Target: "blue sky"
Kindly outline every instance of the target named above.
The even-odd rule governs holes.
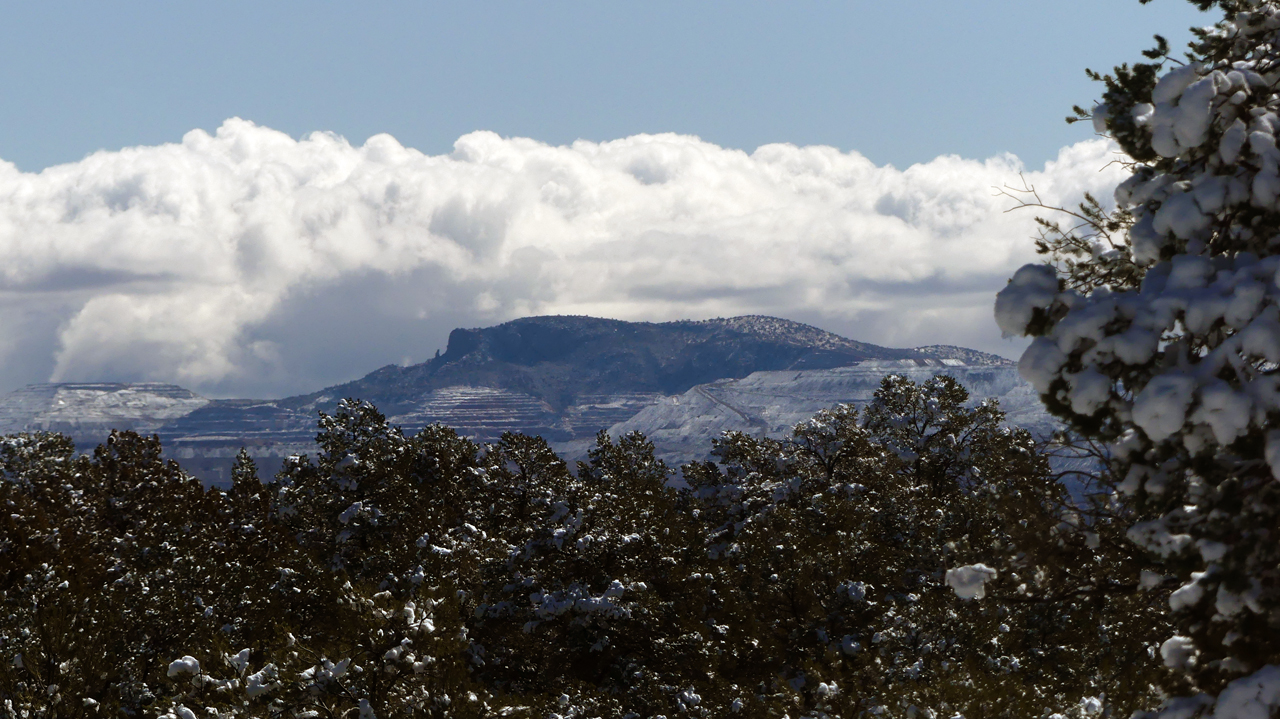
[[[832,145],[901,168],[948,152],[975,159],[1012,151],[1033,167],[1056,155],[1058,148],[1089,136],[1087,128],[1062,123],[1071,106],[1096,97],[1083,67],[1106,68],[1136,58],[1156,31],[1184,43],[1187,26],[1209,21],[1186,2],[1160,0],[1143,7],[1135,0],[996,0],[892,2],[467,2],[231,2],[12,3],[0,28],[0,156],[27,171],[76,160],[95,150],[175,141],[192,128],[212,130],[228,117],[239,116],[297,137],[315,130],[333,131],[356,143],[383,131],[428,154],[446,152],[460,135],[479,129],[561,145],[579,138],[601,141],[642,133],[688,133],[718,145],[749,150],[771,142]]]
[[[1077,0],[1073,2],[744,2],[561,3],[29,3],[7,7],[0,37],[0,392],[39,381],[167,381],[213,396],[283,396],[349,380],[386,364],[424,361],[444,345],[451,328],[487,326],[531,314],[583,314],[649,322],[762,313],[804,321],[855,339],[895,347],[951,343],[1016,357],[1024,343],[1001,338],[990,312],[995,293],[1021,264],[1034,260],[1032,213],[1010,213],[998,187],[1032,183],[1047,201],[1072,206],[1087,190],[1105,199],[1121,176],[1113,147],[1063,117],[1099,94],[1082,72],[1136,59],[1157,31],[1184,45],[1188,26],[1212,21],[1178,0]]]

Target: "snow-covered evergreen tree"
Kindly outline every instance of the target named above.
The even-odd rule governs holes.
[[[265,486],[246,454],[236,460],[230,492],[206,489],[161,456],[158,442],[125,431],[87,457],[56,434],[22,435],[0,439],[0,707],[17,716],[105,715],[186,716],[666,716],[881,715],[1010,716],[1076,706],[1105,689],[1114,707],[1146,702],[1149,678],[1134,660],[1147,647],[1115,627],[1152,620],[1141,601],[1063,602],[1037,595],[1040,586],[1090,583],[1112,538],[1097,524],[1099,551],[1057,511],[1063,496],[1027,433],[1003,428],[995,405],[967,406],[965,391],[946,377],[920,385],[891,377],[865,415],[841,406],[798,426],[788,442],[729,435],[719,445],[721,463],[685,467],[696,493],[670,486],[671,473],[642,436],[604,436],[574,474],[539,438],[510,435],[482,447],[439,425],[407,438],[369,404],[349,400],[321,419],[318,457],[295,457]],[[1000,601],[961,602],[952,595],[956,567],[967,567],[962,586]],[[1061,540],[1032,557],[1018,548],[1047,531]],[[998,550],[997,579],[971,566]]]
[[[863,415],[846,405],[819,413],[784,441],[730,433],[716,444],[723,469],[707,463],[685,468],[699,498],[711,563],[698,580],[705,586],[708,623],[722,628],[725,650],[716,671],[744,688],[736,696],[743,706],[762,715],[786,713],[789,706],[836,716],[1022,716],[1072,708],[1105,693],[1120,710],[1146,707],[1152,674],[1135,661],[1147,648],[1114,628],[1126,624],[1148,628],[1159,619],[1147,597],[1090,596],[1087,602],[1045,594],[1041,587],[1088,584],[1107,551],[1062,522],[1066,495],[1029,433],[1002,426],[1003,415],[993,402],[968,407],[968,393],[950,377],[940,376],[919,385],[901,377],[887,377]],[[960,566],[979,576],[969,593],[987,601],[959,602],[950,587]],[[1026,550],[1050,532],[1061,541]]]
[[[1116,209],[1108,214],[1099,203],[1085,203],[1075,229],[1048,223],[1040,247],[1051,263],[1020,268],[996,300],[996,318],[1005,334],[1036,337],[1021,359],[1020,372],[1040,390],[1048,407],[1080,433],[1108,444],[1115,506],[1128,518],[1127,537],[1144,555],[1139,588],[1171,587],[1169,606],[1177,630],[1153,639],[1168,671],[1164,689],[1180,699],[1165,707],[1172,717],[1216,709],[1218,717],[1275,715],[1280,709],[1280,400],[1280,151],[1280,4],[1272,0],[1199,0],[1200,7],[1217,6],[1226,16],[1214,26],[1199,30],[1186,58],[1175,58],[1162,39],[1145,56],[1150,60],[1097,78],[1105,82],[1103,101],[1087,114],[1098,131],[1113,137],[1127,157],[1131,176],[1115,190]]]

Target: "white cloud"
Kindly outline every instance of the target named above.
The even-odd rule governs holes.
[[[762,312],[807,321],[865,341],[900,346],[946,342],[1011,353],[990,319],[994,294],[1018,265],[1031,259],[1032,213],[1004,213],[1011,203],[992,187],[1018,181],[1021,164],[1011,155],[976,162],[949,156],[899,171],[829,147],[764,146],[749,154],[678,135],[647,135],[560,147],[480,131],[461,137],[449,156],[427,156],[380,134],[358,147],[323,132],[301,140],[233,118],[214,135],[192,130],[177,144],[103,152],[32,175],[0,162],[0,388],[34,380],[142,379],[172,381],[212,394],[291,393],[354,377],[388,362],[426,359],[453,326],[481,326],[528,314],[584,314],[653,321]],[[1121,170],[1105,167],[1113,149],[1100,140],[1068,147],[1041,171],[1024,173],[1048,203],[1075,203],[1085,189],[1107,197]]]

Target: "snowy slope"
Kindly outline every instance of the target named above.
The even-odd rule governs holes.
[[[314,453],[317,412],[332,410],[346,396],[371,401],[409,434],[437,421],[477,441],[493,441],[506,431],[542,436],[573,460],[584,456],[597,431],[608,428],[613,435],[637,429],[651,435],[665,459],[684,460],[706,455],[712,438],[729,428],[779,436],[814,412],[840,402],[862,402],[869,398],[884,374],[896,370],[922,382],[938,370],[963,376],[979,396],[995,395],[1039,412],[1038,402],[1008,359],[948,345],[895,350],[855,341],[805,324],[764,316],[644,324],[586,317],[529,317],[489,328],[453,331],[446,353],[421,365],[384,367],[361,379],[304,396],[274,400],[240,399],[209,400],[175,385],[93,383],[32,385],[0,398],[0,434],[47,429],[70,435],[84,452],[103,441],[112,428],[159,434],[167,455],[207,482],[225,484],[234,455],[244,446],[258,462],[262,477],[271,476],[289,454]]]
[[[920,383],[939,373],[955,377],[970,391],[975,402],[987,398],[998,398],[1009,422],[1044,435],[1058,427],[1052,418],[1045,412],[1033,388],[1020,377],[1015,366],[967,365],[957,359],[868,361],[849,367],[813,370],[756,372],[745,378],[721,380],[696,386],[682,394],[668,397],[608,429],[612,437],[638,430],[654,441],[664,459],[675,465],[707,457],[712,439],[729,430],[743,431],[757,436],[784,437],[793,426],[825,408],[842,403],[862,406],[871,399],[882,378],[890,373],[903,375]],[[566,455],[581,456],[589,445],[581,440],[556,445]]]
[[[80,442],[87,441],[95,444],[101,441],[111,429],[131,429],[144,433],[154,432],[166,423],[184,416],[208,404],[209,400],[175,385],[155,383],[62,383],[31,385],[0,397],[0,433],[42,430],[61,432]]]

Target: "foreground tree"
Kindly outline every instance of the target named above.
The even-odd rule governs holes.
[[[919,386],[901,377],[888,377],[863,415],[841,405],[797,426],[788,440],[759,439],[733,432],[716,444],[724,470],[707,463],[685,468],[700,498],[713,570],[699,578],[708,596],[708,618],[727,644],[716,671],[739,686],[738,701],[761,715],[780,715],[798,709],[851,717],[863,712],[892,716],[1023,716],[1072,709],[1105,694],[1117,709],[1132,711],[1149,703],[1152,674],[1134,660],[1146,652],[1141,633],[1160,620],[1148,597],[1052,596],[1039,589],[1072,581],[1083,587],[1106,557],[1106,548],[1065,522],[1067,498],[1029,433],[1002,426],[1003,415],[993,402],[969,406],[967,392],[950,377],[937,377]],[[948,586],[948,570],[972,565],[982,558],[984,578],[966,597],[994,595],[997,601],[961,602]],[[1025,549],[1049,532],[1061,540],[1032,554]]]
[[[1104,692],[1118,709],[1146,703],[1150,677],[1131,670],[1147,647],[1116,627],[1149,619],[1143,606],[1101,595],[1084,602],[1036,594],[1046,583],[1088,584],[1112,539],[1098,523],[1096,548],[1062,507],[1064,496],[1027,433],[1004,428],[995,405],[970,406],[964,389],[946,377],[918,385],[897,377],[886,379],[866,413],[839,406],[801,424],[786,441],[730,434],[717,443],[720,463],[685,467],[695,491],[679,490],[643,436],[601,437],[574,473],[540,439],[510,434],[482,447],[439,425],[407,438],[368,403],[348,401],[320,419],[319,455],[294,457],[264,486],[247,455],[236,460],[231,491],[208,490],[161,456],[158,441],[118,432],[91,456],[76,456],[69,440],[52,434],[23,435],[0,440],[0,705],[6,715],[287,716],[779,716],[796,714],[1013,716],[1074,707]],[[1001,602],[962,602],[952,594],[953,572],[992,554],[997,578],[979,572],[967,595],[992,594]],[[1027,537],[1058,536],[1051,550],[1023,552]]]
[[[1111,486],[1130,541],[1144,553],[1141,587],[1174,587],[1168,603],[1177,632],[1155,639],[1168,673],[1163,683],[1167,693],[1194,697],[1168,703],[1172,715],[1217,711],[1216,716],[1262,716],[1280,711],[1280,405],[1280,286],[1280,153],[1275,142],[1280,123],[1280,4],[1270,0],[1204,0],[1194,4],[1221,8],[1226,19],[1197,33],[1185,62],[1172,57],[1164,40],[1145,54],[1150,61],[1101,77],[1107,92],[1090,114],[1095,127],[1115,139],[1129,159],[1130,177],[1115,190],[1116,212],[1107,214],[1099,203],[1086,203],[1074,230],[1047,223],[1040,247],[1051,263],[1021,268],[996,300],[996,318],[1005,334],[1035,336],[1019,368],[1042,394],[1048,408],[1082,434],[1108,444]]]

